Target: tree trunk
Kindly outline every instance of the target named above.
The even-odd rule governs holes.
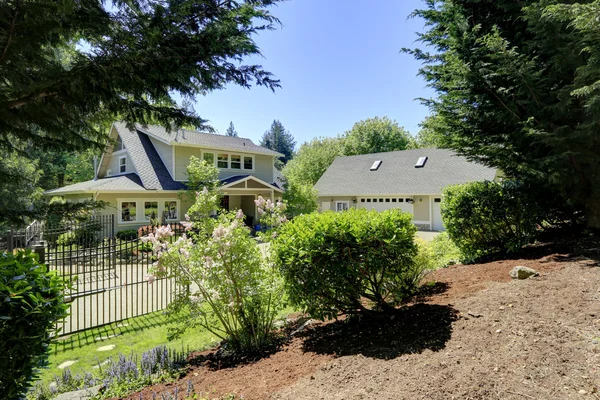
[[[587,199],[585,206],[585,211],[586,221],[587,227],[596,230],[600,230],[600,195],[596,194]]]

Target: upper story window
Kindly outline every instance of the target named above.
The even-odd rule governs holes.
[[[120,157],[119,160],[119,172],[121,173],[125,173],[127,170],[127,161],[126,157]]]
[[[225,153],[221,153],[203,152],[202,158],[210,164],[215,165],[220,169],[243,170],[254,170],[254,156],[250,156],[237,154]]]
[[[115,152],[123,150],[125,150],[125,146],[120,136],[118,136],[116,141],[115,146],[113,151]]]

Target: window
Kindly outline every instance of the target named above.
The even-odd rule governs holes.
[[[370,197],[369,199],[368,197],[367,202],[370,203],[371,201]]]
[[[244,169],[247,170],[252,170],[253,168],[253,157],[248,156],[244,156]]]
[[[428,157],[419,157],[419,158],[416,164],[415,163],[415,168],[422,168],[424,167],[426,162],[427,162]]]
[[[239,155],[231,155],[231,169],[241,169],[241,156]]]
[[[203,154],[203,158],[209,165],[213,165],[214,167],[214,161],[215,161],[214,157],[214,153],[205,153]]]
[[[399,202],[404,202],[404,199],[403,198],[399,198],[398,201]]]
[[[119,160],[119,169],[120,173],[125,173],[127,170],[127,162],[126,157],[120,157]]]
[[[383,202],[384,201],[382,197],[381,199],[380,197],[379,202]]]
[[[441,198],[435,198],[434,201],[436,203],[441,203]]]
[[[396,198],[392,198],[391,201],[393,202],[397,202],[397,199]]]
[[[336,211],[339,212],[345,211],[349,209],[349,202],[345,201],[338,201],[340,202],[336,202]]]
[[[217,157],[217,167],[220,168],[225,168],[225,169],[229,168],[228,158],[228,154],[218,154]]]
[[[385,202],[389,202],[388,203],[391,201],[389,200],[391,199],[387,198],[386,197]]]
[[[411,203],[413,200],[410,198],[406,198],[406,202],[409,203]]]
[[[361,203],[364,203],[365,201],[364,197],[362,200],[361,198]]]
[[[124,222],[129,222],[136,221],[137,217],[136,206],[136,202],[122,202],[121,205],[121,221]]]
[[[146,201],[144,204],[144,217],[146,221],[150,221],[157,218],[158,216],[158,201],[149,201],[151,202]]]
[[[117,137],[117,138],[113,152],[124,150],[125,150],[125,146],[120,136]]]
[[[174,220],[178,219],[177,206],[177,201],[164,201],[164,208],[163,215],[166,220]]]
[[[382,162],[381,160],[376,160],[372,165],[370,169],[370,171],[374,171],[378,170]]]

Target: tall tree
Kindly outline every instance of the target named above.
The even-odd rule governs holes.
[[[274,120],[269,130],[264,133],[260,142],[260,145],[283,154],[283,157],[279,158],[280,163],[276,164],[280,170],[288,161],[292,159],[295,145],[296,143],[292,134],[284,128],[283,124],[279,120]]]
[[[106,122],[115,119],[144,124],[157,121],[167,127],[191,125],[211,130],[189,105],[194,96],[223,88],[230,82],[246,87],[256,84],[275,90],[280,82],[260,66],[244,63],[244,57],[261,54],[253,38],[260,31],[273,29],[278,22],[268,8],[280,0],[244,0],[234,1],[200,0],[167,1],[137,0],[107,2],[103,0],[57,1],[38,0],[24,1],[0,1],[0,145],[0,149],[8,155],[1,160],[9,160],[13,151],[32,158],[31,149],[66,151],[81,151],[93,145],[102,150],[108,131]],[[9,162],[0,167],[0,186],[14,178],[14,169]],[[184,99],[184,104],[176,104],[176,93]],[[6,213],[0,210],[1,219]]]
[[[600,125],[600,77],[597,20],[600,15],[600,0],[582,0],[575,4],[570,1],[548,0],[499,1],[495,0],[427,0],[427,8],[413,13],[426,20],[427,31],[420,35],[421,42],[431,50],[406,50],[424,63],[420,73],[437,93],[437,98],[424,100],[434,113],[444,119],[445,131],[438,132],[451,147],[469,158],[501,169],[510,176],[544,185],[551,185],[553,189],[584,209],[588,226],[600,229],[600,137],[597,130]]]
[[[420,148],[445,148],[446,146],[443,135],[440,134],[446,130],[443,119],[440,115],[430,115],[423,120],[420,125],[421,128],[416,137],[416,145]]]
[[[230,121],[230,124],[227,130],[226,131],[226,136],[237,137],[238,137],[238,134],[236,130],[232,121]]]
[[[403,150],[416,147],[416,143],[413,137],[402,127],[395,121],[393,121],[387,117],[376,117],[360,121],[355,124],[350,131],[345,132],[346,139],[344,145],[344,155],[355,155]]]

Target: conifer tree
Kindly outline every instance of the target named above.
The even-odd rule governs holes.
[[[226,131],[226,136],[237,137],[238,137],[238,134],[236,130],[235,129],[233,122],[231,121],[229,126],[227,130]]]
[[[284,156],[279,158],[280,163],[276,164],[280,170],[288,161],[292,159],[295,145],[296,143],[292,134],[284,128],[283,124],[279,120],[274,120],[269,130],[264,133],[260,143],[260,145],[283,154]]]

